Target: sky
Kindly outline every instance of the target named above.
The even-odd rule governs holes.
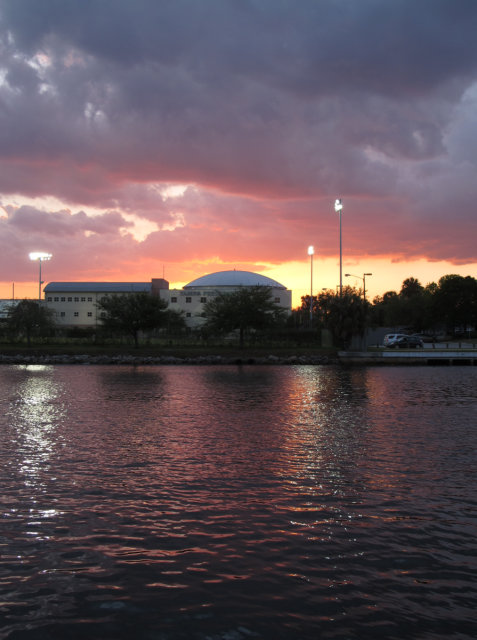
[[[302,295],[339,285],[339,217],[334,210],[334,199],[342,198],[341,230],[343,283],[361,288],[364,272],[369,297],[400,288],[405,277],[416,277],[424,285],[452,272],[477,277],[477,1],[471,0],[29,0],[0,0],[0,298],[38,296],[39,266],[28,259],[29,251],[49,251],[53,258],[42,266],[43,281],[144,281],[163,276],[176,288],[206,273],[232,269],[254,271],[276,279],[293,291],[295,307]],[[306,250],[314,245],[313,266]]]

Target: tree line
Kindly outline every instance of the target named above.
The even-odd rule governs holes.
[[[114,336],[127,336],[132,339],[136,347],[139,346],[139,338],[141,334],[167,328],[169,332],[181,331],[186,324],[180,314],[167,308],[167,302],[156,295],[146,292],[115,294],[103,297],[97,304],[99,317],[99,327],[88,327],[87,330],[99,331]],[[57,332],[64,329],[57,326],[55,321],[54,312],[45,305],[33,300],[25,299],[11,306],[8,312],[5,325],[5,330],[8,336],[13,339],[24,338],[29,346],[33,338],[53,336]]]
[[[463,336],[475,333],[477,326],[477,281],[474,277],[450,274],[441,277],[437,283],[433,282],[423,286],[415,277],[409,277],[403,281],[400,291],[389,291],[375,297],[372,302],[365,300],[361,289],[343,287],[342,295],[331,290],[325,290],[313,298],[313,305],[310,320],[310,296],[303,296],[301,307],[292,313],[296,323],[309,324],[330,330],[337,345],[345,343],[354,335],[362,335],[366,327],[400,327],[414,333],[427,333],[431,334],[444,333],[451,336]]]
[[[239,289],[231,293],[219,294],[205,305],[204,310],[205,321],[198,331],[200,338],[204,340],[236,332],[240,346],[244,346],[246,336],[251,332],[263,334],[285,322],[286,310],[273,302],[271,298],[271,291],[268,287],[255,286]],[[128,336],[138,348],[141,335],[155,333],[178,336],[187,332],[186,325],[183,312],[168,309],[168,303],[156,295],[146,292],[115,294],[105,296],[97,303],[99,326],[91,329],[113,337]],[[11,339],[25,339],[29,345],[33,338],[52,336],[58,328],[55,323],[53,312],[44,305],[32,300],[24,299],[9,309],[5,329]]]
[[[221,293],[204,305],[203,311],[204,321],[196,333],[203,340],[236,333],[240,346],[244,346],[246,340],[266,339],[299,340],[304,334],[313,341],[321,329],[329,330],[334,345],[340,347],[348,343],[354,335],[363,335],[367,327],[401,327],[413,332],[444,332],[450,335],[470,335],[477,328],[477,279],[452,274],[444,276],[437,282],[423,286],[416,278],[410,277],[403,281],[400,291],[389,291],[369,302],[361,290],[350,286],[343,287],[341,294],[332,290],[324,290],[311,299],[309,295],[301,297],[301,305],[288,314],[284,308],[272,301],[271,289],[262,286],[244,287],[230,293]],[[182,335],[188,331],[182,313],[169,309],[166,301],[150,292],[106,295],[97,305],[99,313],[99,330],[112,336],[127,336],[138,346],[141,335],[153,332],[171,335]],[[23,300],[10,307],[4,329],[11,339],[25,339],[29,345],[32,338],[53,335],[57,329],[52,312],[44,305],[32,300]]]

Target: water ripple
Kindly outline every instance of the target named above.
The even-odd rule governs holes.
[[[461,640],[476,638],[477,564],[476,436],[477,374],[473,368],[405,368],[344,370],[332,367],[123,367],[65,368],[4,367],[0,369],[1,501],[0,510],[0,638],[12,640],[101,639],[222,640],[299,638]]]

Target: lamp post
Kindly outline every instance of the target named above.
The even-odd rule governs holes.
[[[374,274],[370,273],[365,273],[364,272],[363,277],[348,273],[344,275],[346,276],[344,277],[353,277],[361,279],[363,282],[363,294],[364,302],[366,302],[366,276],[371,276]]]
[[[336,199],[334,204],[335,212],[339,213],[339,240],[340,262],[340,285],[339,283],[340,298],[342,295],[342,225],[341,218],[342,210],[343,206],[341,198]]]
[[[38,297],[39,301],[39,305],[41,302],[41,285],[43,284],[42,277],[41,269],[42,261],[49,261],[53,255],[45,252],[31,252],[29,255],[30,260],[34,261],[38,261],[39,265],[39,293]]]
[[[310,257],[310,328],[312,327],[313,311],[313,262],[314,248],[311,244],[308,248],[308,254]]]

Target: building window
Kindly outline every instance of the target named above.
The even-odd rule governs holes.
[[[86,298],[85,297],[81,297],[81,302],[85,302],[86,300]]]
[[[88,302],[92,302],[92,297],[88,297]]]
[[[89,312],[87,313],[88,317],[92,317],[92,312]]]
[[[74,302],[79,302],[79,297],[74,297]]]
[[[66,315],[64,311],[63,311],[61,312],[60,313],[60,317],[65,317],[65,315]]]
[[[172,298],[171,296],[171,303],[177,303],[177,297],[173,296]]]
[[[48,302],[52,302],[52,297],[48,297],[47,300]]]
[[[79,316],[79,312],[74,312],[74,316],[77,317]]]
[[[207,298],[205,297],[201,297],[200,300],[201,303],[205,303],[207,302]]]
[[[59,301],[59,297],[54,297],[54,302],[58,302]]]
[[[65,302],[65,297],[61,297],[61,302]]]
[[[280,299],[279,297],[275,297],[274,300],[275,303],[280,303]]]
[[[68,297],[68,302],[72,302],[72,297]]]
[[[185,302],[187,303],[191,303],[192,300],[191,297],[186,297],[186,298]]]

